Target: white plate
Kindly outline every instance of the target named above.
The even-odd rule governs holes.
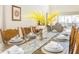
[[[44,48],[41,48],[41,51],[46,54],[68,54],[68,50],[70,49],[66,48],[68,49],[63,49],[65,50],[59,53],[54,53],[46,51]]]
[[[9,44],[15,45],[19,45],[23,44],[26,40],[25,40],[20,37],[15,38],[17,37],[15,37],[11,39],[8,43]]]
[[[51,41],[51,42],[46,45],[47,46],[42,47],[47,51],[55,53],[62,52],[64,49],[61,45],[56,42]]]
[[[22,40],[21,42],[8,42],[8,44],[15,45],[20,45],[26,42],[26,40]]]

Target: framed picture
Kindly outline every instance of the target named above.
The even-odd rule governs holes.
[[[21,21],[21,8],[17,6],[12,5],[12,20],[15,21]]]

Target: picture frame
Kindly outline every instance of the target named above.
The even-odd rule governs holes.
[[[21,7],[16,6],[12,5],[12,20],[15,21],[21,21]]]

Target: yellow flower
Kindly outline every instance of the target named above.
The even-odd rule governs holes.
[[[32,14],[26,18],[28,18],[33,19],[38,22],[38,20],[41,24],[45,24],[45,16],[44,18],[43,13],[39,12],[32,12]]]
[[[54,20],[55,16],[58,16],[60,14],[57,12],[51,12],[53,13],[48,14],[47,23],[50,23],[55,21],[55,18]]]
[[[48,13],[47,20],[46,19],[45,17],[47,17],[42,14],[44,13],[37,11],[39,12],[32,12],[32,14],[26,18],[34,19],[36,21],[42,23],[40,24],[45,24],[46,22],[46,26],[47,25],[56,19],[53,18],[56,18],[54,17],[59,15],[59,13],[58,12],[54,12],[49,14]]]

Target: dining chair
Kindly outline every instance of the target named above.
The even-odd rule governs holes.
[[[32,27],[32,29],[34,33],[38,33],[41,29],[37,29],[36,27]]]
[[[14,29],[9,29],[5,30],[1,30],[1,34],[2,38],[4,44],[8,44],[8,41],[13,37],[17,35],[18,35],[18,30]]]
[[[75,38],[76,39],[75,46],[73,54],[79,54],[79,31],[77,29],[76,33]]]
[[[23,39],[25,39],[26,34],[24,29],[25,28],[21,27],[22,35],[23,35]]]
[[[31,32],[31,28],[29,27],[24,27],[25,34],[27,35]]]
[[[74,49],[75,45],[75,35],[77,30],[76,26],[72,26],[70,37],[69,44],[69,54],[73,54]]]

